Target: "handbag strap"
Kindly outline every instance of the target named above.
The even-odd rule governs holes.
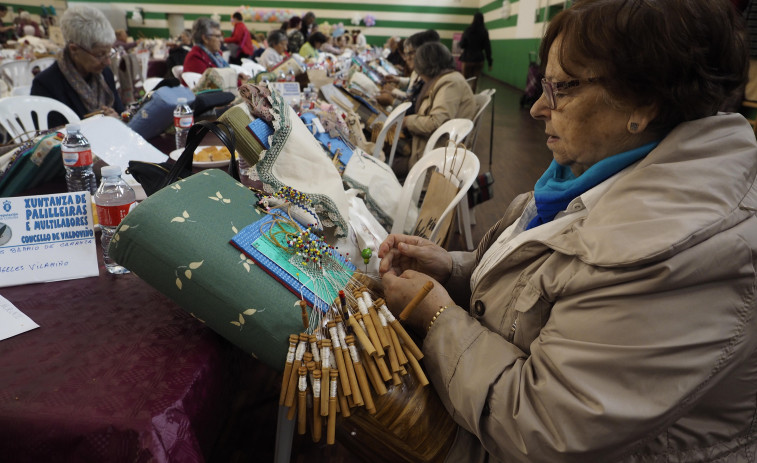
[[[226,147],[229,151],[231,155],[228,172],[235,180],[240,181],[237,155],[235,149],[235,135],[232,128],[220,121],[199,121],[192,126],[188,132],[186,145],[184,150],[169,172],[163,179],[158,186],[156,191],[161,189],[171,184],[177,180],[182,172],[186,170],[191,170],[195,151],[207,133],[212,132]]]

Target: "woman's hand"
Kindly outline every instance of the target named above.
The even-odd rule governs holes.
[[[388,83],[395,83],[399,81],[399,79],[395,76],[391,74],[386,74],[388,75],[384,76],[384,81]]]
[[[397,276],[389,272],[384,274],[382,278],[385,299],[387,306],[394,315],[398,316],[409,302],[419,293],[426,282],[430,281],[434,282],[434,287],[423,299],[403,323],[409,326],[419,335],[424,336],[433,317],[440,308],[455,304],[442,285],[425,274],[411,270],[408,270]]]
[[[424,238],[398,234],[390,234],[380,246],[378,255],[381,260],[379,267],[379,271],[382,276],[388,272],[396,276],[408,270],[413,270],[424,273],[442,284],[448,280],[452,270],[452,259],[448,252],[439,246]]]
[[[105,116],[114,117],[120,119],[120,114],[117,113],[112,107],[106,106],[102,106],[101,109],[102,111]]]

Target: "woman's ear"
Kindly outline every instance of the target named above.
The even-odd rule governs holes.
[[[644,132],[650,122],[656,118],[658,113],[658,108],[656,104],[652,104],[645,106],[635,108],[631,113],[627,125],[627,130],[633,134],[638,134]]]

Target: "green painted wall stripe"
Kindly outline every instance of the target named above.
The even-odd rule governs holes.
[[[323,9],[334,10],[345,10],[352,11],[356,10],[370,12],[398,12],[421,13],[473,15],[479,9],[467,7],[449,7],[414,5],[398,5],[378,3],[343,3],[300,1],[272,0],[268,1],[256,1],[253,8],[266,9],[286,9],[317,10]],[[217,0],[210,5],[207,0],[181,0],[183,5],[203,5],[238,8],[240,5],[238,0]],[[167,0],[140,0],[132,3],[136,5],[145,4],[165,4]],[[112,0],[84,0],[91,3],[112,3]]]

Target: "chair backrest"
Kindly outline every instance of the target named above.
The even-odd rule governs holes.
[[[468,136],[465,142],[466,146],[472,149],[475,149],[478,133],[481,122],[481,116],[486,108],[488,107],[496,90],[497,89],[486,89],[473,96],[476,102],[477,111],[473,119],[474,127],[472,131]]]
[[[63,103],[51,98],[39,96],[12,96],[0,99],[0,124],[15,141],[22,142],[32,139],[38,130],[48,129],[48,114],[52,112],[60,113],[70,122],[81,121],[77,114]]]
[[[373,156],[380,159],[383,151],[383,146],[388,132],[394,124],[397,126],[390,153],[387,162],[391,167],[399,138],[399,131],[401,127],[404,116],[407,111],[411,106],[411,102],[404,102],[399,105],[390,112],[376,140]]]
[[[6,79],[11,86],[14,87],[31,84],[32,76],[29,66],[30,60],[14,60],[12,61],[6,61],[0,64],[0,72],[2,72],[2,77]]]
[[[233,68],[238,73],[247,73],[241,65],[233,64],[229,64],[229,67]]]
[[[32,72],[36,66],[40,72],[51,66],[55,61],[55,57],[43,57],[30,61],[28,67],[29,73],[33,73]]]
[[[151,77],[146,79],[143,83],[143,90],[147,93],[148,93],[154,89],[163,79],[162,77]]]
[[[419,183],[424,182],[427,170],[433,166],[440,172],[446,165],[446,172],[442,172],[446,178],[460,182],[458,193],[445,208],[428,239],[435,241],[439,232],[439,227],[462,199],[466,197],[468,190],[479,173],[480,163],[477,156],[469,150],[458,149],[456,154],[454,149],[437,148],[429,152],[414,164],[410,170],[400,193],[397,210],[395,213],[391,233],[404,233],[410,205],[413,201],[413,195]]]
[[[180,79],[183,72],[183,65],[176,65],[172,67],[171,71],[175,78]]]
[[[471,120],[459,118],[461,119],[452,119],[447,121],[434,131],[428,140],[423,155],[435,148],[438,141],[443,135],[448,134],[448,140],[452,141],[456,144],[463,141],[473,128],[474,124]]]
[[[252,77],[256,75],[261,72],[265,72],[266,68],[262,65],[255,62],[247,58],[242,58],[242,67],[245,73]]]
[[[188,87],[192,89],[196,86],[199,81],[202,74],[194,72],[182,72],[181,77]]]
[[[24,85],[22,86],[14,87],[11,92],[12,97],[13,96],[19,96],[30,95],[31,87],[31,85]]]

